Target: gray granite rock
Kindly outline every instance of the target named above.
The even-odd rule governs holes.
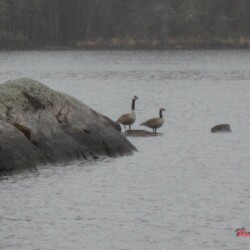
[[[144,130],[127,130],[125,133],[126,136],[131,137],[149,137],[163,135],[162,133],[157,133],[151,132]]]
[[[117,123],[106,117],[96,112],[92,109],[74,98],[62,93],[57,92],[36,81],[25,78],[6,82],[0,85],[0,171],[6,171],[33,167],[42,164],[51,164],[70,161],[75,159],[90,160],[108,156],[115,157],[130,154],[136,149],[126,138],[120,131],[120,127]]]
[[[211,132],[213,133],[224,132],[231,132],[231,129],[229,124],[220,124],[218,125],[217,125],[211,128]]]

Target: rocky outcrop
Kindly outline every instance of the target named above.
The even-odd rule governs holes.
[[[211,132],[213,133],[222,132],[231,132],[231,129],[229,124],[220,124],[218,125],[217,125],[211,128]]]
[[[0,86],[0,171],[17,169],[36,166],[40,164],[51,164],[68,161],[76,159],[89,160],[96,159],[105,156],[115,157],[130,154],[137,149],[120,133],[120,127],[117,123],[106,117],[100,114],[74,98],[69,96],[52,90],[41,83],[30,79],[18,79],[20,80],[8,81]]]

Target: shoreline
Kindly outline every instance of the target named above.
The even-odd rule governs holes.
[[[46,51],[55,50],[150,50],[188,50],[211,49],[217,50],[226,49],[250,49],[250,39],[212,39],[208,40],[204,39],[174,39],[174,38],[166,40],[164,43],[158,40],[136,40],[132,38],[128,38],[120,39],[114,38],[110,40],[96,39],[88,40],[84,40],[69,44],[64,45],[58,44],[46,44],[44,45],[32,43],[28,43],[28,45],[21,45],[17,43],[10,46],[4,46],[0,47],[0,52],[5,50],[9,51],[14,50],[20,51],[25,50],[42,50]]]

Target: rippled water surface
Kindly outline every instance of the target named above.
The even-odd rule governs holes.
[[[250,232],[250,163],[250,52],[233,50],[217,51],[132,51],[128,52],[112,51],[96,51],[0,52],[0,82],[21,77],[29,77],[40,81],[52,88],[74,96],[98,111],[115,120],[123,113],[130,110],[132,96],[137,95],[139,98],[136,104],[137,120],[133,127],[138,129],[140,123],[149,118],[156,116],[160,107],[165,107],[165,124],[160,130],[164,136],[148,138],[129,138],[139,151],[132,156],[112,159],[85,164],[78,162],[63,166],[42,166],[37,169],[0,177],[0,249],[20,250],[47,250],[64,249],[71,250],[88,249],[92,250],[165,249],[191,250],[210,249],[249,249],[250,240],[237,238],[234,229],[245,226]],[[230,123],[233,132],[229,134],[210,134],[211,127],[220,123]]]

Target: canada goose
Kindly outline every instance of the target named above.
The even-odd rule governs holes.
[[[131,130],[131,125],[135,122],[136,118],[135,109],[135,101],[139,98],[136,96],[135,95],[132,99],[131,113],[128,113],[122,115],[122,117],[121,115],[117,121],[118,122],[123,125],[124,125],[125,130],[126,132],[126,125],[128,125],[130,130]]]
[[[164,121],[163,117],[162,112],[166,110],[164,108],[160,108],[159,113],[159,118],[153,118],[148,120],[141,124],[139,125],[144,126],[154,129],[153,130],[153,132],[156,133],[157,129],[158,128],[162,126],[164,122]]]

